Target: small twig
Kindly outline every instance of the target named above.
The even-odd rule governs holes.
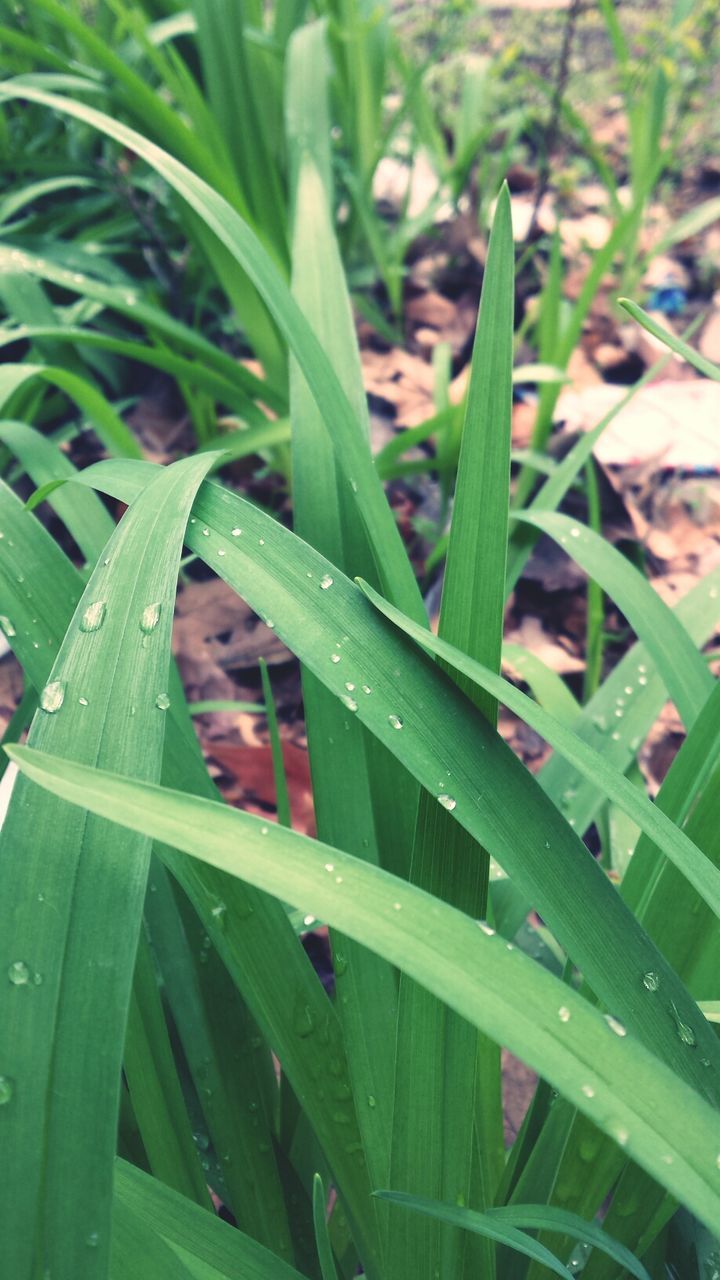
[[[538,185],[525,241],[530,242],[535,231],[540,207],[549,187],[551,172],[551,154],[554,148],[558,133],[562,103],[568,83],[570,56],[578,18],[582,7],[582,0],[571,0],[563,35],[563,41],[557,67],[557,73],[551,103],[550,114],[545,132],[543,151],[539,169]]]

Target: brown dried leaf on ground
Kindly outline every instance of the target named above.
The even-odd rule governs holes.
[[[516,628],[506,632],[505,639],[509,642],[521,645],[537,656],[546,665],[558,674],[565,674],[582,671],[586,668],[584,661],[572,654],[545,631],[539,618],[528,613]]]
[[[208,749],[209,758],[220,767],[222,774],[219,783],[222,792],[229,803],[252,812],[266,814],[274,812],[276,807],[276,797],[270,746],[266,744],[253,747],[239,745],[230,742],[214,741]],[[294,829],[308,835],[316,835],[308,752],[284,740],[282,748]]]
[[[206,581],[189,583],[178,597],[174,635],[174,649],[190,699],[236,699],[240,696],[235,682],[228,673],[232,670],[255,668],[261,655],[270,665],[291,660],[292,655],[279,639],[225,583],[217,578]]]
[[[9,652],[0,660],[0,732],[4,732],[22,696],[24,683],[22,669],[16,659]]]

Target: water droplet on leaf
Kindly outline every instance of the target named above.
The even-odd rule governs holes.
[[[333,578],[328,574],[324,574],[320,581],[320,585],[321,589],[326,590],[333,585]]]
[[[456,807],[457,802],[452,796],[442,793],[437,796],[436,799],[441,806],[448,811],[453,811]]]
[[[394,714],[390,714],[388,717],[388,721],[391,726],[395,729],[399,730],[403,728],[403,720],[398,715]]]
[[[8,969],[8,978],[13,985],[19,986],[23,986],[28,984],[30,980],[30,971],[27,965],[22,961],[19,960],[12,963]]]
[[[617,1035],[621,1037],[625,1037],[627,1033],[626,1029],[621,1022],[610,1014],[605,1014],[604,1017],[607,1024],[612,1031]]]
[[[164,711],[170,708],[170,700],[167,693],[159,693],[155,700],[155,704],[156,708]]]
[[[93,632],[99,630],[102,626],[104,622],[106,614],[106,601],[95,601],[86,608],[83,614],[79,625],[82,632]]]
[[[63,705],[65,690],[64,682],[58,680],[48,683],[44,688],[40,697],[40,706],[47,714],[52,714],[58,711]]]
[[[142,613],[140,621],[140,629],[143,633],[148,634],[155,630],[159,622],[162,610],[162,606],[161,602],[155,602],[146,606]]]

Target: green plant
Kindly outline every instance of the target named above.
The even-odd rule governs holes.
[[[548,476],[529,510],[509,506],[514,261],[507,190],[498,199],[468,390],[438,638],[430,632],[416,582],[371,458],[362,384],[341,260],[333,232],[323,30],[311,23],[292,34],[286,61],[292,284],[235,207],[178,159],[104,112],[27,80],[6,82],[1,93],[116,140],[160,175],[203,228],[202,241],[246,276],[291,352],[289,390],[295,532],[208,475],[224,458],[207,450],[164,469],[121,455],[76,473],[47,438],[23,422],[2,425],[2,439],[80,546],[90,572],[82,574],[6,484],[0,487],[2,627],[39,701],[26,746],[8,748],[20,771],[0,838],[0,927],[8,981],[1,989],[0,1123],[10,1176],[0,1187],[0,1231],[12,1279],[239,1275],[379,1277],[567,1277],[578,1239],[592,1249],[583,1271],[598,1280],[659,1270],[667,1224],[679,1202],[711,1233],[720,1210],[720,1054],[715,1029],[696,1002],[717,1000],[720,882],[716,795],[720,755],[717,687],[699,650],[713,633],[720,572],[710,574],[671,611],[620,553],[554,508],[588,460],[603,423]],[[169,650],[173,597],[183,542],[249,602],[300,658],[319,839],[223,806],[205,767]],[[582,707],[541,669],[527,674],[537,702],[499,677],[506,586],[521,556],[507,536],[519,524],[552,535],[620,606],[639,638]],[[653,805],[626,774],[668,694],[688,729],[686,739]],[[617,890],[580,839],[612,801],[641,834]],[[532,1106],[511,1151],[503,1149],[500,1044],[526,1060],[540,1075]],[[494,730],[501,700],[547,738],[555,754],[535,779]],[[297,939],[307,917],[329,924],[336,989],[329,999]],[[209,1186],[235,1215],[237,1231],[211,1214]],[[116,528],[96,490],[130,505]],[[534,958],[543,936],[552,939],[552,960]],[[543,927],[524,926],[532,907]]]

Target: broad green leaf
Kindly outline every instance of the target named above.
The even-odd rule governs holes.
[[[605,1130],[633,1157],[710,1227],[720,1211],[720,1119],[715,1111],[633,1037],[620,1035],[581,996],[462,913],[379,868],[286,829],[268,826],[248,813],[60,759],[31,747],[5,748],[28,777],[67,800],[200,858],[322,917],[385,956],[535,1068]]]
[[[360,1140],[339,1022],[281,904],[250,887],[219,872],[168,852],[168,866],[191,900],[212,941],[266,1039],[282,1062],[283,1070],[302,1103],[332,1169],[333,1179],[343,1195],[369,1275],[373,1269],[373,1210],[366,1167],[359,1158]],[[35,635],[50,636],[55,648],[63,636],[82,587],[81,579],[46,531],[9,490],[0,485],[0,529],[5,533],[3,595],[15,624],[10,642],[37,689],[45,685],[52,663],[52,649],[35,641]],[[169,723],[163,760],[163,779],[192,793],[218,798],[184,703],[179,677],[171,669]],[[332,1066],[333,1107],[326,1103],[327,1073],[318,1074],[315,1036],[298,1035],[297,1025],[309,1020],[323,1041],[326,1059]],[[44,582],[44,593],[26,598],[25,575]],[[148,479],[156,472],[153,466],[137,463]]]
[[[147,867],[148,845],[143,839],[116,839],[101,822],[82,820],[61,804],[34,804],[32,825],[27,823],[25,787],[17,782],[0,838],[3,891],[2,934],[5,957],[19,979],[0,988],[0,1007],[7,1032],[2,1069],[12,1094],[2,1117],[5,1154],[18,1174],[1,1189],[0,1218],[10,1272],[20,1280],[33,1276],[42,1258],[48,1269],[82,1278],[100,1276],[108,1258],[111,1163],[115,1145],[121,1052]],[[182,462],[158,476],[114,533],[83,594],[44,689],[28,741],[94,763],[117,763],[136,776],[160,778],[174,590],[187,513],[210,458]],[[31,579],[32,564],[14,565],[19,540],[0,557],[4,599],[20,585],[30,596],[27,620],[16,611],[12,626],[49,644],[33,617],[33,597],[44,574]]]

